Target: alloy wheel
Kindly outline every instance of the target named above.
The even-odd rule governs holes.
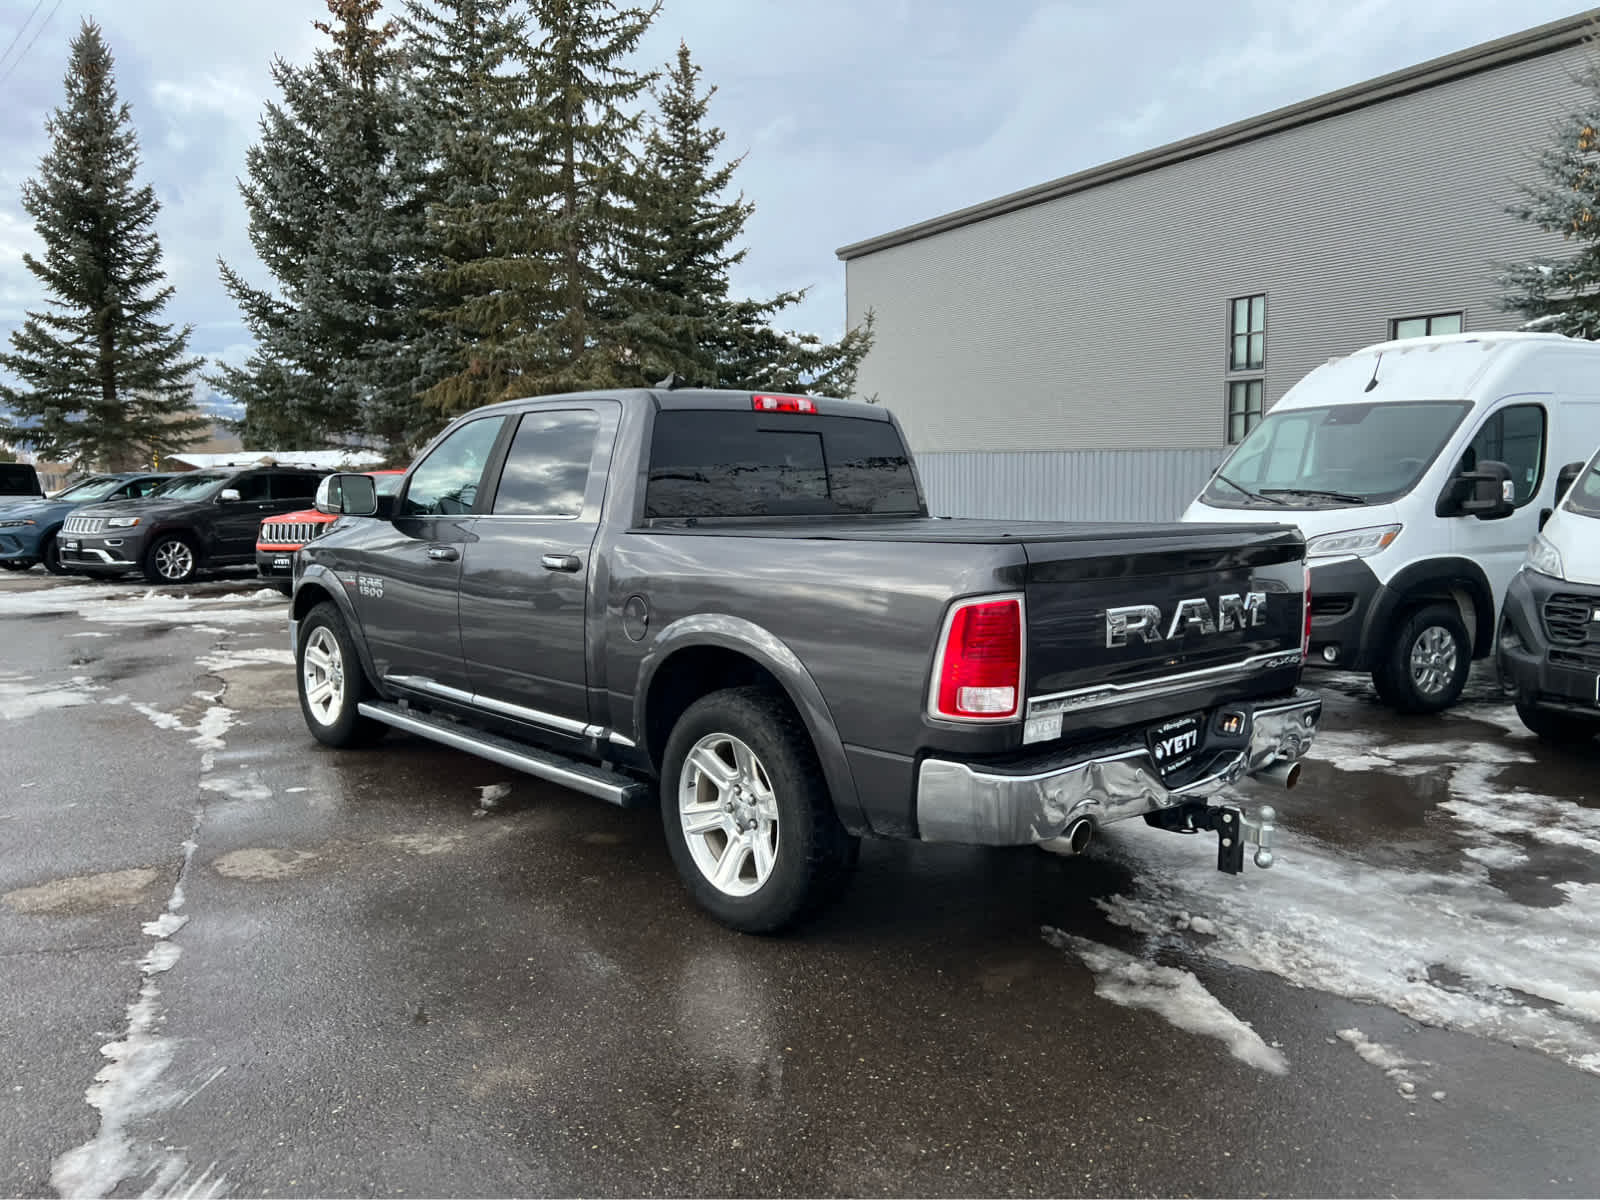
[[[337,640],[328,626],[318,626],[309,634],[302,657],[302,685],[309,712],[320,725],[331,726],[339,720],[343,708],[345,685],[343,657]]]
[[[695,865],[713,886],[728,896],[748,896],[761,888],[774,871],[780,833],[777,801],[763,763],[743,741],[726,733],[712,733],[700,739],[684,761],[679,783],[679,814],[685,841]]]
[[[170,581],[181,581],[187,578],[193,573],[195,564],[194,552],[188,544],[180,540],[172,539],[161,544],[156,551],[156,566],[158,574]]]
[[[1458,649],[1455,638],[1449,630],[1440,626],[1430,626],[1421,631],[1413,644],[1410,655],[1410,668],[1413,681],[1419,693],[1428,696],[1440,695],[1451,685],[1458,667]]]

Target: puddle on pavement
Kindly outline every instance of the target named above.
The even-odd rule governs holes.
[[[154,868],[135,868],[111,872],[65,878],[34,886],[15,890],[0,896],[0,902],[16,912],[27,914],[79,915],[138,904],[144,901],[160,875]]]

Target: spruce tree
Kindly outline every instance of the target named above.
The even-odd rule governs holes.
[[[272,74],[282,96],[262,118],[260,141],[246,154],[247,179],[241,183],[254,246],[276,287],[258,288],[227,263],[220,263],[223,281],[256,339],[255,352],[243,367],[223,366],[212,383],[247,406],[243,430],[249,441],[289,449],[331,444],[375,446],[402,456],[429,432],[418,396],[428,381],[422,317],[428,295],[418,272],[425,232],[415,170],[405,159],[409,96],[393,23],[376,24],[381,0],[326,0],[333,21],[316,25],[330,40],[305,68],[275,61]]]
[[[0,365],[20,382],[16,386],[0,381],[0,407],[8,411],[0,437],[49,458],[84,468],[133,468],[192,443],[210,423],[192,408],[192,380],[201,360],[186,357],[192,326],[179,330],[158,320],[174,290],[165,280],[155,222],[160,207],[151,186],[136,184],[141,161],[128,105],[117,97],[112,56],[97,25],[86,19],[72,42],[63,103],[46,122],[51,144],[34,179],[23,184],[22,201],[45,248],[42,259],[26,253],[23,262],[49,293],[48,311],[31,312],[10,338],[13,351],[0,354]]]
[[[531,96],[516,134],[503,219],[496,222],[494,249],[461,271],[461,280],[475,295],[446,314],[473,347],[462,370],[432,390],[429,397],[446,416],[461,411],[462,402],[607,386],[619,381],[621,339],[608,320],[609,244],[632,217],[634,148],[643,115],[633,105],[652,79],[625,65],[659,8],[622,8],[613,0],[533,0],[531,11],[540,36],[531,53]]]
[[[1519,187],[1523,199],[1505,209],[1508,213],[1549,233],[1558,234],[1574,248],[1565,256],[1546,255],[1502,269],[1504,307],[1538,323],[1541,329],[1589,339],[1600,338],[1600,65],[1590,63],[1577,77],[1586,90],[1578,109],[1559,120],[1549,144],[1535,157],[1539,180]]]
[[[517,0],[407,0],[401,21],[411,95],[407,161],[417,164],[417,185],[427,220],[422,274],[428,289],[425,367],[431,386],[425,395],[434,414],[465,411],[495,399],[506,390],[510,365],[483,336],[518,310],[519,290],[500,288],[493,263],[502,253],[506,229],[523,217],[516,197],[528,189],[518,183],[537,170],[531,151],[531,56],[527,18]]]
[[[741,158],[718,162],[724,131],[708,123],[708,109],[716,87],[700,88],[700,69],[681,42],[676,59],[653,92],[657,105],[645,143],[634,190],[635,209],[630,222],[619,232],[613,297],[615,324],[627,349],[623,374],[628,383],[651,384],[671,374],[698,386],[782,390],[809,389],[843,396],[853,392],[856,369],[871,343],[871,318],[836,344],[812,335],[781,332],[772,327],[775,316],[803,300],[805,291],[786,291],[767,299],[731,298],[729,273],[748,253],[739,243],[754,207],[741,194],[724,199]]]

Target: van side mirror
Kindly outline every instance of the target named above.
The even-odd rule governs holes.
[[[1460,471],[1448,481],[1436,504],[1436,515],[1440,517],[1474,516],[1481,520],[1495,520],[1510,516],[1514,510],[1514,488],[1509,467],[1503,462],[1483,460],[1475,471]]]
[[[355,473],[340,473],[327,476],[319,483],[314,506],[318,512],[330,515],[373,516],[377,511],[376,483],[370,475]]]
[[[1571,462],[1561,468],[1557,475],[1554,502],[1558,505],[1564,498],[1566,493],[1582,473],[1585,463],[1581,462]]]

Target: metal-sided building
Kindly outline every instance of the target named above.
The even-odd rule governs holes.
[[[857,391],[892,407],[906,428],[935,511],[947,515],[1121,520],[1176,518],[1235,441],[1300,377],[1327,358],[1395,337],[1519,327],[1520,316],[1501,310],[1497,265],[1562,250],[1562,242],[1505,213],[1519,182],[1536,178],[1531,159],[1585,93],[1576,77],[1593,53],[1594,10],[845,247],[848,323],[876,314],[876,342],[862,366]]]

